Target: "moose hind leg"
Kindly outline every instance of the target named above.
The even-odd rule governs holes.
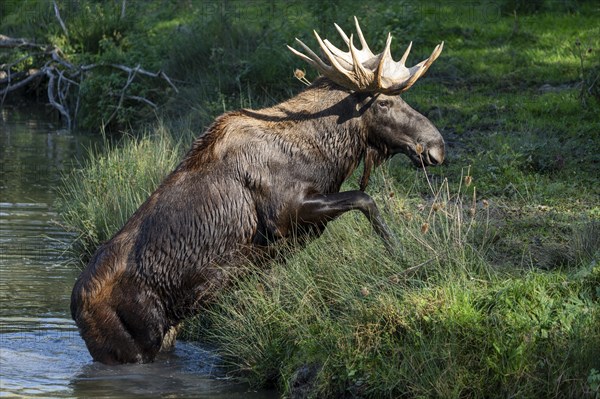
[[[135,294],[135,300],[122,302],[117,311],[119,318],[125,329],[135,342],[141,358],[137,361],[143,363],[152,362],[161,348],[164,338],[168,331],[168,324],[161,307],[157,305],[152,296],[142,291]]]
[[[93,359],[102,363],[111,365],[125,363],[139,363],[143,361],[142,353],[137,343],[128,331],[122,320],[117,313],[112,307],[104,305],[91,311],[84,311],[79,314],[76,320],[80,330],[80,332]]]
[[[393,254],[398,250],[399,246],[398,241],[383,219],[375,202],[369,195],[361,191],[348,191],[339,193],[327,194],[317,194],[309,196],[304,200],[299,209],[297,214],[298,222],[319,225],[323,225],[346,212],[354,210],[359,210],[367,217],[376,233],[381,237],[387,250]]]

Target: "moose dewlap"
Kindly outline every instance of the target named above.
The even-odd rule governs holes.
[[[355,49],[352,36],[348,36],[336,25],[349,50],[345,52],[315,34],[326,61],[298,40],[307,55],[289,48],[323,75],[299,95],[272,107],[258,110],[243,109],[221,115],[195,142],[182,161],[111,239],[100,246],[76,282],[72,292],[71,311],[93,359],[106,363],[151,362],[159,351],[172,343],[176,326],[185,318],[197,312],[200,307],[232,279],[238,266],[249,258],[268,255],[269,246],[277,241],[291,238],[300,243],[320,235],[329,221],[348,211],[359,210],[366,216],[389,250],[394,250],[394,239],[384,222],[373,199],[365,191],[371,169],[396,153],[405,153],[417,165],[437,165],[444,161],[444,140],[434,125],[402,100],[398,94],[410,88],[440,54],[443,44],[438,45],[429,58],[410,68],[404,66],[411,46],[398,62],[393,61],[390,52],[390,34],[383,52],[376,55],[371,52],[356,20],[356,30],[362,49]],[[364,160],[364,171],[359,191],[340,192],[341,184]]]

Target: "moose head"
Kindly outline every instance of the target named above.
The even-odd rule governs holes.
[[[405,65],[412,46],[412,41],[408,46],[401,59],[397,62],[393,61],[390,50],[392,37],[389,32],[383,52],[375,55],[368,46],[356,17],[354,17],[357,33],[362,49],[358,51],[353,42],[353,35],[348,36],[338,25],[334,24],[349,50],[345,52],[339,49],[326,39],[322,40],[318,33],[313,31],[321,49],[329,64],[325,62],[305,44],[300,40],[295,38],[308,55],[303,54],[292,47],[287,46],[291,51],[316,69],[324,76],[342,87],[362,95],[361,109],[364,114],[362,118],[367,129],[370,147],[379,150],[382,159],[400,152],[406,153],[416,166],[442,164],[445,154],[445,145],[442,136],[433,124],[425,117],[411,107],[398,96],[410,88],[427,70],[440,54],[443,48],[443,42],[435,47],[430,57],[410,68]]]

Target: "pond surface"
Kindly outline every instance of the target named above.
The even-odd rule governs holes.
[[[195,343],[178,342],[174,352],[163,354],[152,364],[138,365],[107,366],[93,362],[70,317],[69,309],[70,293],[80,269],[69,262],[64,253],[71,238],[56,222],[59,218],[53,206],[62,174],[67,172],[85,158],[88,148],[98,142],[93,137],[69,133],[52,124],[42,108],[19,109],[1,108],[0,113],[0,397],[130,397],[261,398],[278,397],[275,392],[250,392],[247,386],[222,378],[217,369],[218,360],[212,352]]]

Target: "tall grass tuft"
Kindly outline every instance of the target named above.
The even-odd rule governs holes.
[[[119,229],[155,189],[169,172],[173,170],[181,157],[180,141],[175,141],[165,125],[158,124],[140,138],[125,136],[117,145],[105,140],[103,151],[89,149],[88,159],[82,167],[74,170],[64,178],[59,193],[58,207],[63,223],[68,230],[76,233],[77,237],[72,244],[74,253],[82,260],[88,259],[100,242],[108,239]]]

